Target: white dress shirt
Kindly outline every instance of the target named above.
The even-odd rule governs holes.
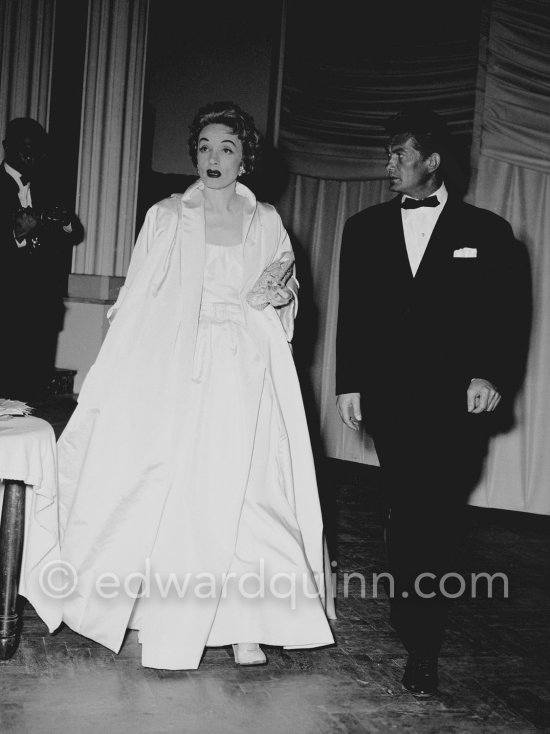
[[[30,182],[23,184],[21,180],[22,174],[6,162],[4,162],[5,171],[14,179],[17,184],[19,189],[18,193],[21,206],[24,207],[32,207],[32,200],[30,190]],[[25,238],[19,240],[16,238],[14,232],[14,239],[18,248],[22,248],[26,246],[27,243]]]
[[[32,206],[32,202],[30,190],[30,181],[23,185],[21,181],[21,173],[5,162],[4,163],[5,171],[14,179],[17,184],[19,189],[18,193],[20,202],[22,207],[28,207]]]
[[[401,209],[401,213],[406,247],[410,265],[413,274],[415,276],[437,221],[448,198],[448,193],[444,183],[433,194],[438,198],[439,204],[434,207],[421,207],[414,209]],[[402,196],[402,200],[413,197]]]
[[[23,184],[21,180],[22,174],[14,168],[4,161],[4,167],[6,172],[14,179],[17,184],[19,189],[18,194],[21,206],[25,208],[28,207],[32,207],[32,201],[30,187],[30,182]],[[27,243],[25,238],[19,240],[16,238],[14,232],[14,238],[16,243],[19,248],[25,247]],[[71,223],[63,226],[63,230],[68,234],[72,232],[72,224]]]

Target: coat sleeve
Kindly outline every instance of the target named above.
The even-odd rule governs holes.
[[[143,224],[135,244],[132,254],[125,281],[120,290],[116,301],[107,312],[107,318],[111,324],[123,302],[137,274],[141,269],[154,242],[157,225],[158,204],[155,204],[148,210]]]
[[[336,347],[336,395],[361,391],[367,377],[365,373],[366,366],[361,358],[362,351],[358,347],[357,325],[361,314],[366,310],[365,297],[369,293],[362,278],[364,270],[362,260],[363,243],[354,218],[347,221],[344,227],[341,247],[339,277],[339,299]]]
[[[294,265],[292,274],[286,285],[293,294],[292,300],[286,305],[276,309],[278,315],[284,329],[288,342],[292,341],[294,330],[294,322],[298,309],[298,295],[299,283],[296,276],[296,269]],[[294,256],[293,249],[288,234],[285,229],[279,215],[277,214],[276,228],[277,244],[276,254],[274,259],[278,260],[286,253],[290,253]]]
[[[478,308],[481,325],[476,336],[477,349],[475,353],[472,377],[480,377],[491,381],[504,396],[513,394],[521,381],[527,353],[530,315],[530,276],[525,254],[520,244],[515,240],[511,226],[504,219],[495,217],[487,237],[489,249],[485,271],[485,285]]]

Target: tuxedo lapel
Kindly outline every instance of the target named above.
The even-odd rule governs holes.
[[[2,206],[10,206],[10,208],[17,208],[19,201],[19,196],[18,194],[19,188],[15,180],[6,171],[2,163],[0,166],[0,189],[2,200]]]
[[[400,203],[401,197],[397,196],[388,204],[389,210],[389,219],[387,232],[382,236],[388,240],[382,244],[387,248],[389,256],[391,259],[390,265],[398,283],[408,287],[413,282],[413,274],[411,269],[405,242],[401,213]]]
[[[415,282],[420,283],[426,279],[438,274],[442,265],[447,261],[455,245],[457,233],[457,224],[460,220],[458,214],[459,202],[449,198],[438,219],[428,243],[415,277]]]

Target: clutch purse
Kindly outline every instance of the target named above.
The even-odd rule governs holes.
[[[291,276],[294,264],[294,257],[292,253],[286,253],[279,259],[267,266],[246,296],[247,303],[253,308],[257,310],[263,310],[269,303],[268,294],[270,289],[284,286]]]

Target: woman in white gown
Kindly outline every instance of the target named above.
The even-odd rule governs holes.
[[[201,109],[192,124],[189,149],[200,178],[186,191],[155,204],[147,213],[120,296],[108,315],[112,324],[96,361],[85,380],[76,409],[58,443],[63,560],[74,569],[74,588],[65,600],[63,619],[72,629],[119,652],[127,627],[138,629],[144,666],[186,670],[198,667],[205,646],[233,645],[236,663],[259,664],[267,661],[258,643],[289,648],[322,646],[334,643],[326,615],[332,616],[329,572],[312,455],[300,390],[289,344],[296,307],[297,283],[292,273],[266,287],[253,288],[268,265],[292,262],[292,246],[274,207],[260,203],[236,178],[253,168],[260,140],[251,117],[233,103],[213,103]],[[265,308],[249,305],[251,291],[266,300]]]

